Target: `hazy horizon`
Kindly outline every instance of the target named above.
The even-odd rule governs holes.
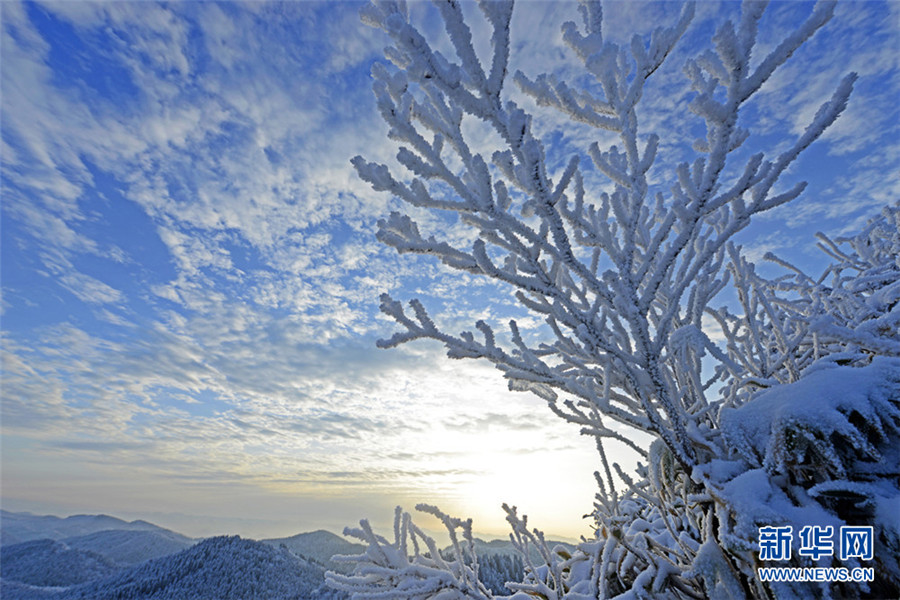
[[[131,513],[126,512],[115,514],[96,512],[36,511],[25,508],[21,510],[3,507],[2,510],[17,514],[26,514],[37,517],[56,517],[62,519],[78,516],[94,517],[99,516],[112,517],[127,522],[141,521],[170,530],[196,540],[211,537],[237,535],[243,538],[259,540],[287,538],[297,535],[323,530],[339,536],[353,543],[362,543],[356,538],[344,535],[345,524],[339,527],[317,526],[294,530],[282,530],[283,522],[264,518],[214,517],[176,513]],[[431,535],[440,543],[450,543],[446,530],[438,529],[439,522],[429,523],[427,519],[421,519],[424,531]],[[500,540],[508,541],[508,535],[493,535],[474,530],[474,537],[486,541]],[[578,543],[579,539],[570,537],[550,534],[547,538],[556,541]],[[379,533],[387,534],[389,527]]]

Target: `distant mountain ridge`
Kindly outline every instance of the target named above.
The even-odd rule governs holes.
[[[197,541],[177,533],[162,529],[158,530],[107,530],[60,540],[71,548],[98,553],[120,566],[128,566],[175,553],[194,545]]]
[[[15,512],[0,510],[0,545],[5,545],[40,539],[50,539],[59,540],[109,530],[160,531],[176,534],[171,531],[142,520],[127,521],[106,515],[76,515],[63,518],[47,515],[36,515],[26,512]]]

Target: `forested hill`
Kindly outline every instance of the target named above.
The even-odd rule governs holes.
[[[172,555],[148,561],[95,581],[62,589],[37,588],[4,579],[2,583],[2,597],[6,600],[23,600],[35,598],[51,598],[55,600],[178,600],[189,598],[196,600],[328,600],[345,597],[324,586],[324,570],[319,566],[298,557],[286,549],[234,536],[209,538],[192,547]]]

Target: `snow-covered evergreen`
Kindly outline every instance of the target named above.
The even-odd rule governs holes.
[[[760,47],[756,33],[767,3],[744,2],[739,22],[721,24],[708,48],[684,65],[694,94],[684,119],[695,119],[706,133],[694,142],[695,158],[662,173],[657,155],[665,133],[641,130],[638,107],[647,81],[667,59],[692,19],[693,5],[685,4],[677,21],[623,47],[604,37],[602,7],[597,1],[581,3],[582,26],[566,22],[562,38],[582,62],[589,84],[509,72],[511,2],[478,3],[492,31],[488,60],[479,60],[459,3],[438,3],[455,57],[443,56],[409,20],[404,2],[383,1],[362,9],[363,21],[386,32],[394,44],[385,51],[394,68],[377,63],[373,69],[378,107],[400,149],[396,157],[408,175],[358,157],[352,161],[361,179],[409,204],[410,214],[393,213],[379,223],[378,239],[404,253],[432,254],[447,266],[509,285],[522,307],[546,322],[544,331],[521,331],[515,320],[501,333],[484,320],[457,336],[440,328],[417,299],[406,307],[385,293],[380,308],[402,328],[379,346],[387,348],[426,337],[444,343],[451,358],[486,358],[504,373],[512,390],[531,391],[546,400],[552,412],[597,439],[599,461],[594,537],[572,552],[552,546],[511,507],[506,507],[514,542],[522,551],[526,574],[512,598],[673,597],[895,597],[900,594],[897,449],[900,442],[900,209],[890,206],[857,237],[833,241],[821,235],[821,246],[836,262],[817,280],[772,255],[786,274],[774,279],[762,278],[732,239],[754,216],[798,198],[806,184],[782,188],[778,181],[800,154],[832,125],[847,105],[856,76],[846,74],[800,135],[779,149],[747,155],[742,146],[755,134],[738,123],[746,104],[799,47],[831,19],[835,4],[821,1],[775,45]],[[351,576],[329,574],[331,584],[360,598],[493,598],[481,580],[470,524],[424,504],[418,508],[441,518],[454,540],[452,556],[444,557],[408,514],[398,510],[392,542],[374,533],[367,523],[349,532],[369,544]],[[771,583],[760,581],[760,527],[873,525],[876,546],[874,583]],[[579,123],[616,134],[618,142],[602,149],[596,142],[554,163],[567,165],[556,174],[530,114],[504,90],[510,78],[524,94]],[[478,236],[471,245],[422,233],[412,214],[424,210],[454,214]],[[623,442],[642,457],[636,473],[628,473],[609,461],[604,441]],[[474,121],[493,131],[498,147],[486,153],[467,136]],[[793,557],[791,564],[857,567],[859,559]],[[635,442],[630,432],[648,433],[655,439],[648,449]],[[737,302],[726,304],[722,290],[736,291]],[[724,342],[714,341],[713,328],[724,333]],[[588,186],[602,175],[605,188]]]
[[[477,553],[479,565],[479,576],[486,588],[496,596],[509,593],[510,589],[508,583],[518,583],[524,575],[524,565],[520,555],[508,553],[497,553],[481,554]]]
[[[62,542],[48,539],[30,541],[0,548],[0,568],[3,579],[41,587],[64,587],[83,583],[115,573],[120,569],[113,561],[99,553],[88,550],[73,548]]]

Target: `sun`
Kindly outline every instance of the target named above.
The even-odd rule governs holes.
[[[519,515],[528,515],[530,525],[558,538],[575,539],[590,533],[590,521],[581,517],[590,512],[596,489],[593,473],[597,468],[598,460],[589,440],[573,436],[576,443],[541,445],[531,436],[510,428],[504,429],[497,426],[485,433],[445,432],[445,437],[432,440],[435,445],[449,444],[457,448],[464,447],[470,450],[454,455],[447,467],[460,473],[451,489],[444,489],[446,510],[455,516],[472,518],[474,529],[481,536],[506,537],[510,531],[502,505],[517,506]],[[571,426],[550,421],[547,425],[547,434],[560,427],[570,434]]]

